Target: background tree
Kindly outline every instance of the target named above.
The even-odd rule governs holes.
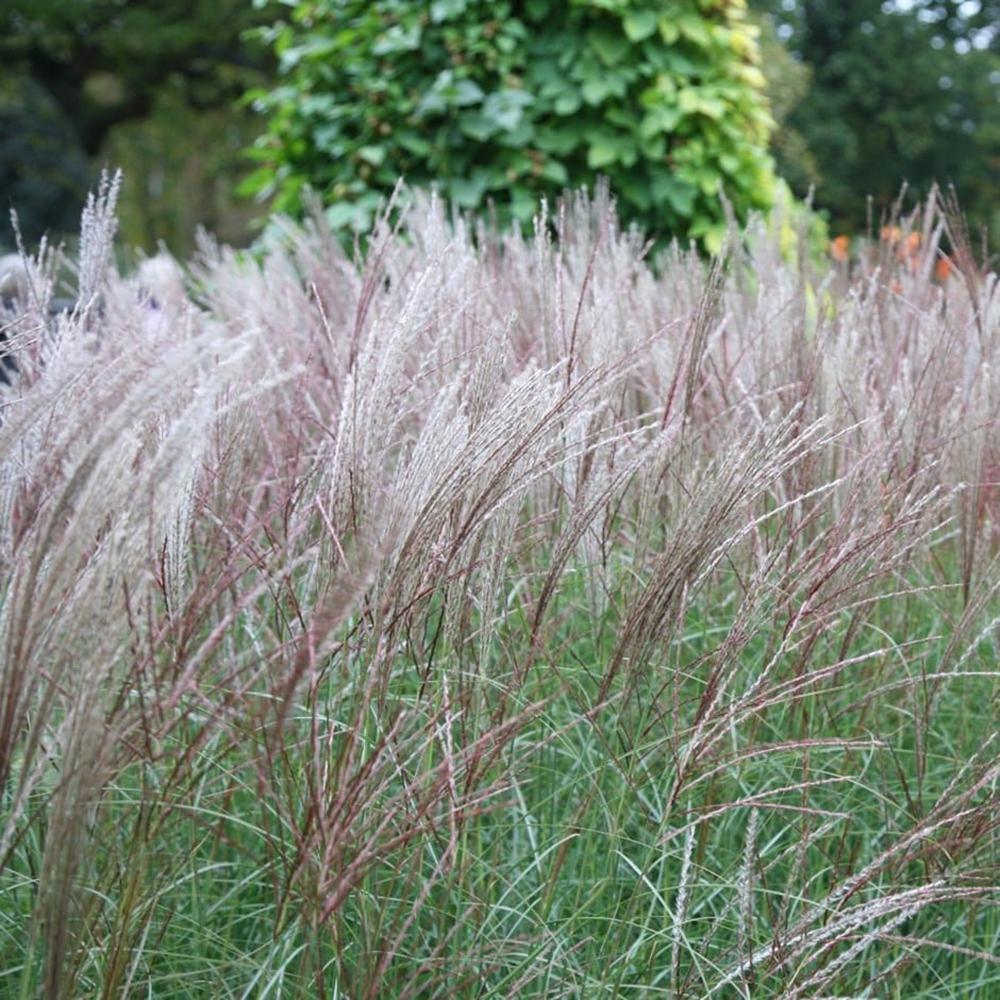
[[[592,182],[599,173],[609,177],[623,217],[661,234],[697,237],[711,247],[721,240],[724,192],[740,214],[770,205],[774,178],[767,145],[771,122],[765,102],[754,27],[745,20],[745,0],[530,0],[518,3],[505,0],[297,0],[266,34],[279,58],[280,85],[257,94],[256,107],[267,116],[268,128],[257,154],[262,164],[250,187],[275,194],[278,208],[299,210],[303,188],[313,186],[329,204],[334,225],[364,228],[378,202],[402,174],[413,185],[437,184],[448,199],[469,210],[492,204],[500,220],[530,220],[540,197]]]
[[[248,140],[246,118],[234,108],[245,88],[260,81],[269,64],[267,51],[247,44],[242,35],[264,16],[249,0],[160,0],[154,4],[121,0],[5,0],[0,7],[0,53],[7,76],[0,94],[0,112],[5,135],[0,141],[0,176],[4,198],[17,205],[25,233],[34,240],[43,230],[73,231],[86,190],[105,159],[126,168],[123,220],[128,240],[148,245],[166,236],[179,251],[191,239],[186,214],[175,209],[192,203],[193,211],[211,209],[215,195],[233,188],[240,171],[240,149]],[[207,158],[195,143],[209,134],[216,148]],[[26,97],[35,111],[13,109]],[[50,156],[54,144],[61,150],[62,165]],[[35,190],[47,190],[54,196],[49,205]],[[219,222],[211,213],[200,222]],[[178,189],[178,179],[186,179],[185,190]]]
[[[755,21],[760,29],[759,43],[762,64],[766,69],[766,94],[775,126],[771,136],[771,148],[780,176],[797,192],[806,193],[820,181],[821,176],[818,163],[804,136],[792,123],[792,114],[810,91],[813,75],[811,67],[791,53],[786,45],[778,36],[774,18],[755,12]]]
[[[789,127],[804,138],[808,159],[803,159],[801,150],[776,149],[779,169],[802,195],[809,182],[816,183],[816,203],[829,211],[835,228],[851,230],[865,226],[865,195],[872,195],[878,208],[885,209],[897,195],[904,179],[916,196],[924,195],[933,183],[954,183],[964,208],[976,225],[987,225],[1000,236],[1000,56],[998,52],[1000,5],[997,1],[913,0],[886,4],[880,0],[760,0],[796,58],[811,72],[811,86],[787,117]],[[804,162],[817,170],[812,178],[801,168]]]
[[[60,232],[72,229],[78,222],[82,198],[90,178],[89,161],[80,146],[72,122],[43,87],[27,76],[13,74],[0,79],[0,197],[0,250],[13,242],[8,216],[10,208],[17,208],[22,236],[33,244],[46,231]]]

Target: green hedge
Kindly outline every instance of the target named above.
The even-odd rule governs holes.
[[[768,208],[773,194],[773,168],[767,149],[771,121],[762,92],[755,28],[745,20],[745,0],[433,0],[301,0],[289,6],[287,18],[263,33],[280,59],[279,85],[251,95],[256,108],[268,117],[267,131],[253,151],[260,163],[245,189],[275,196],[277,209],[297,212],[307,185],[322,194],[335,227],[366,228],[380,200],[402,175],[410,185],[438,185],[444,195],[466,210],[492,204],[501,223],[530,220],[540,198],[608,176],[623,218],[657,234],[699,238],[710,250],[722,235],[724,192],[741,218],[751,208]]]

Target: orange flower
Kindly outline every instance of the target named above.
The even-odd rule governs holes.
[[[891,226],[883,226],[880,233],[881,241],[894,245],[899,241],[902,232],[898,226],[893,225]]]
[[[949,279],[954,269],[954,266],[951,260],[947,255],[943,255],[935,262],[934,275],[939,282],[944,283]]]
[[[902,242],[896,247],[897,258],[902,262],[906,264],[911,271],[915,271],[918,264],[919,251],[921,240],[921,235],[917,232],[910,232]]]
[[[847,262],[849,258],[850,237],[846,235],[839,235],[832,240],[830,244],[830,253],[835,261],[843,263]]]

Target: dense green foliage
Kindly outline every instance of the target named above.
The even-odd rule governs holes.
[[[723,231],[723,192],[739,214],[771,204],[773,176],[766,148],[771,121],[761,92],[765,81],[757,63],[756,29],[745,20],[745,0],[529,0],[525,3],[488,0],[301,0],[266,34],[280,59],[280,86],[257,94],[256,106],[268,119],[268,131],[257,152],[262,164],[249,187],[276,194],[278,208],[298,211],[306,184],[316,189],[330,205],[330,221],[336,226],[366,227],[378,203],[403,175],[412,186],[436,184],[447,198],[466,210],[492,204],[501,222],[530,220],[540,196],[591,183],[598,173],[608,175],[625,219],[658,233],[693,236],[713,247]]]
[[[771,11],[780,33],[812,78],[806,93],[790,111],[786,120],[791,141],[775,148],[779,171],[800,195],[815,183],[817,204],[828,211],[836,228],[851,230],[865,226],[866,196],[872,195],[877,210],[884,210],[896,197],[904,180],[916,196],[924,196],[934,182],[955,185],[962,205],[975,225],[987,225],[1000,237],[1000,33],[1000,5],[994,0],[919,0],[915,3],[887,5],[878,0],[758,0],[758,9]]]
[[[186,255],[198,224],[237,244],[245,243],[262,208],[239,200],[236,188],[251,170],[242,155],[262,126],[238,98],[255,87],[270,132],[256,151],[260,168],[244,191],[277,190],[283,207],[297,207],[305,179],[325,195],[334,223],[362,222],[399,172],[415,183],[436,183],[462,207],[495,202],[501,219],[526,218],[536,197],[609,174],[626,218],[658,231],[716,235],[723,189],[742,216],[750,205],[787,201],[783,190],[771,192],[764,147],[767,130],[778,173],[800,198],[815,186],[816,202],[839,232],[863,228],[869,193],[879,215],[906,180],[915,195],[952,181],[974,225],[987,224],[1000,239],[1000,45],[998,0],[918,0],[889,4],[873,0],[751,0],[750,27],[739,0],[539,0],[523,3],[308,0],[160,0],[156,4],[103,0],[8,0],[0,6],[0,194],[0,251],[13,248],[6,210],[15,207],[29,245],[47,232],[57,240],[75,231],[87,187],[106,163],[125,169],[120,219],[125,242],[152,248],[161,240]],[[761,111],[758,70],[765,76],[770,128]],[[264,46],[247,34],[281,16],[287,21],[262,32]],[[282,74],[274,77],[273,52],[280,53]]]

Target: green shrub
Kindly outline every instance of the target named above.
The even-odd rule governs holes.
[[[275,195],[277,209],[296,212],[307,184],[323,196],[334,226],[364,228],[381,199],[403,175],[410,185],[437,184],[443,195],[465,210],[494,205],[499,222],[530,221],[540,196],[591,183],[598,173],[609,176],[623,218],[657,234],[699,238],[711,249],[722,236],[724,192],[741,218],[749,209],[769,207],[774,177],[767,149],[771,121],[762,92],[755,28],[744,19],[746,0],[420,0],[297,0],[286,20],[265,31],[280,60],[280,85],[253,94],[256,108],[268,116],[268,129],[254,153],[261,162],[245,189]]]

